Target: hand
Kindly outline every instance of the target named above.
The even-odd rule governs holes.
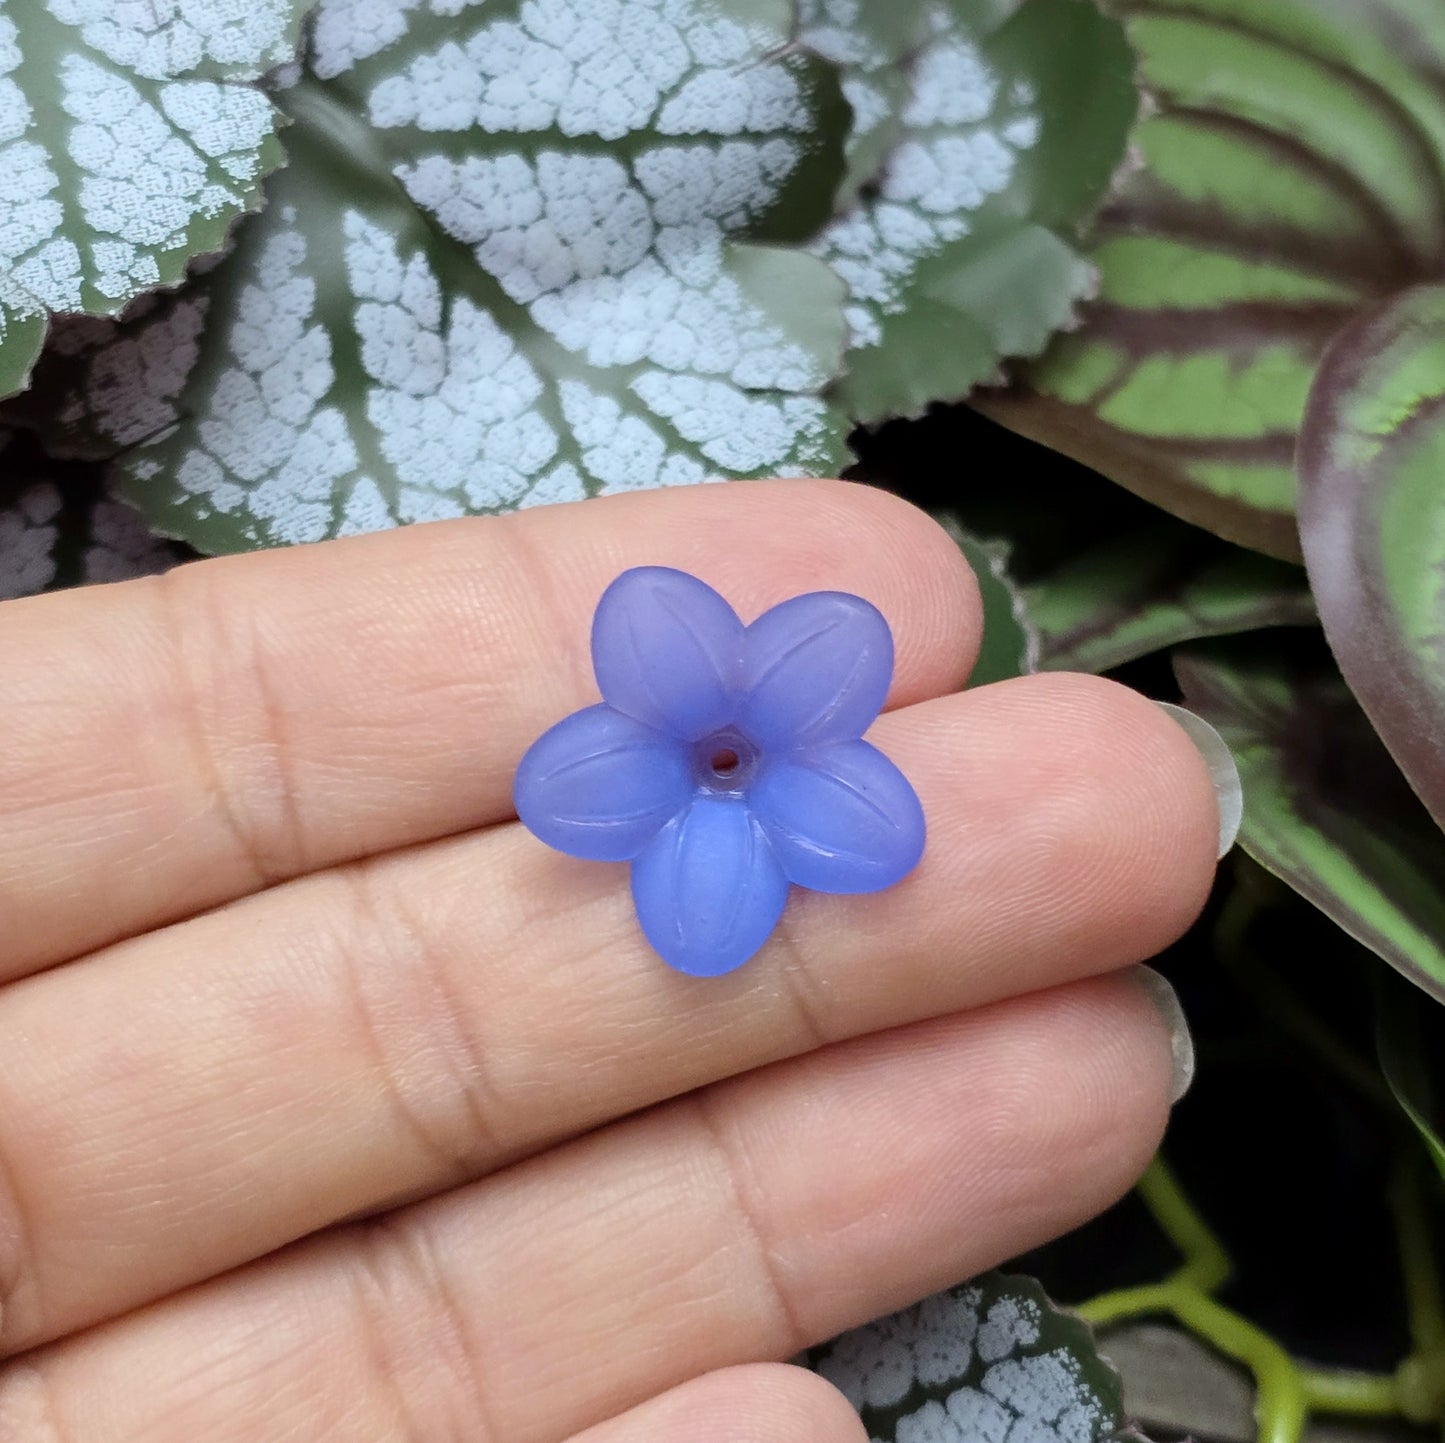
[[[1171,942],[1202,906],[1213,870],[1217,820],[1206,768],[1178,726],[1135,693],[1093,678],[1049,674],[959,693],[980,637],[977,592],[952,543],[921,513],[881,493],[824,481],[685,488],[197,564],[157,578],[0,606],[0,1355],[0,1437],[18,1443],[545,1442],[579,1435],[589,1443],[860,1443],[862,1427],[824,1382],[775,1360],[996,1263],[1087,1219],[1131,1185],[1160,1138],[1172,1093],[1169,1029],[1125,968]],[[609,579],[642,562],[696,571],[750,617],[797,591],[830,587],[868,596],[892,622],[899,658],[888,710],[871,733],[917,786],[931,827],[924,861],[895,889],[862,897],[794,893],[779,930],[755,960],[723,979],[689,979],[665,968],[639,936],[623,868],[551,853],[510,818],[511,773],[530,740],[595,695],[586,646],[592,607]]]

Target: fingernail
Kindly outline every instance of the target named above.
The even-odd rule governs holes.
[[[1223,858],[1233,845],[1240,829],[1243,804],[1241,782],[1237,766],[1227,745],[1214,727],[1203,718],[1183,707],[1165,702],[1155,702],[1157,706],[1177,722],[1193,742],[1207,768],[1216,796],[1219,825],[1217,858]]]
[[[1171,1106],[1182,1098],[1191,1085],[1195,1070],[1195,1052],[1191,1033],[1181,1004],[1173,986],[1163,975],[1149,966],[1140,964],[1131,969],[1131,974],[1156,1008],[1169,1033],[1172,1064],[1170,1095]]]

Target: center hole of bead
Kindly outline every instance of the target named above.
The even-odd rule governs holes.
[[[748,737],[735,727],[725,727],[696,742],[693,754],[693,768],[697,784],[707,790],[729,795],[738,795],[748,786],[759,764],[760,756],[757,748]]]

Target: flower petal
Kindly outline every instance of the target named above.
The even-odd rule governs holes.
[[[609,586],[598,604],[592,628],[592,655],[598,684],[605,700],[627,716],[688,740],[696,740],[732,720],[741,656],[743,626],[726,600],[697,578],[667,567],[638,567],[624,572]]]
[[[520,820],[543,842],[570,855],[593,860],[618,861],[633,859],[668,821],[685,808],[693,789],[688,757],[678,742],[604,704],[575,712],[545,732],[525,753],[514,780],[514,801]]]
[[[894,655],[891,632],[880,611],[862,598],[840,592],[816,592],[797,596],[767,611],[747,628],[743,646],[743,685],[747,694],[738,718],[741,728],[764,749],[859,738],[880,711],[891,682]]]
[[[767,940],[783,911],[789,884],[765,837],[742,800],[702,797],[667,826],[632,864],[632,888],[640,924],[656,952],[674,969],[694,976],[713,976],[731,971],[749,959]]]
[[[877,891],[893,885],[914,868],[923,853],[926,829],[922,808],[911,784],[886,756],[866,741],[847,741],[822,748],[810,756],[778,759],[767,765],[752,789],[750,804],[765,829],[779,862],[792,882],[820,892],[850,894]]]

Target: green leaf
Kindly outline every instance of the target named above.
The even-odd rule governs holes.
[[[1445,37],[1434,0],[1270,0],[1134,0],[1119,5],[1146,84],[1159,102],[1134,133],[1141,166],[1122,181],[1100,218],[1093,255],[1104,279],[1081,330],[1060,338],[1015,388],[980,398],[986,413],[1083,461],[1175,513],[1237,542],[1284,557],[1297,557],[1292,456],[1309,386],[1325,342],[1361,307],[1440,271],[1445,259]]]
[[[1445,839],[1397,769],[1338,673],[1324,658],[1297,660],[1274,637],[1260,636],[1176,653],[1175,666],[1186,704],[1215,726],[1233,751],[1244,789],[1244,814],[1239,840],[1245,851],[1293,887],[1350,934],[1438,999],[1445,1000]]]
[[[1102,672],[1182,642],[1282,625],[1306,625],[1315,619],[1304,578],[1297,567],[1220,543],[1193,528],[1160,517],[1161,523],[1083,552],[1025,588],[1030,617],[1040,634],[1042,668]]]
[[[914,54],[930,37],[933,0],[798,0],[798,42],[842,67],[842,91],[854,114],[846,145],[846,168],[836,201],[840,207],[855,200],[862,187],[874,181],[883,168],[889,151],[899,142],[904,129],[903,114],[908,102],[911,81],[906,67],[899,64]]]
[[[0,275],[30,297],[28,326],[12,327],[10,314],[0,339],[0,396],[21,388],[38,343],[36,307],[55,313],[115,314],[138,293],[181,281],[190,258],[221,248],[235,219],[261,202],[261,179],[284,158],[276,133],[277,113],[251,81],[294,57],[300,22],[310,0],[254,0],[242,7],[224,0],[156,0],[144,5],[116,5],[113,0],[26,0],[0,11],[0,153],[7,179],[0,203]],[[13,312],[13,296],[0,299]]]
[[[318,11],[305,76],[277,99],[290,116],[288,168],[273,180],[267,211],[241,228],[234,253],[195,288],[91,356],[83,400],[87,427],[124,444],[121,487],[157,528],[212,552],[307,540],[412,521],[713,477],[836,471],[843,460],[844,419],[817,398],[843,353],[842,286],[821,262],[792,248],[825,220],[842,173],[847,113],[834,67],[790,44],[794,16],[785,0],[680,0],[662,10],[644,0],[496,0],[457,17],[405,5],[379,26],[361,27],[359,0],[325,0]]]
[[[39,356],[44,342],[47,318],[45,309],[34,297],[4,276],[0,276],[0,398],[21,391],[28,384],[32,368]]]
[[[1384,1077],[1400,1106],[1420,1134],[1435,1165],[1445,1179],[1445,1079],[1441,1073],[1441,1059],[1445,1054],[1445,1013],[1415,990],[1385,977],[1377,995],[1377,1050]]]
[[[1110,1437],[1123,1425],[1121,1388],[1116,1374],[1098,1355],[1086,1325],[1053,1307],[1033,1278],[990,1274],[851,1332],[809,1352],[807,1364],[839,1388],[858,1411],[875,1443],[973,1443],[983,1440],[1028,1439],[1032,1443],[1090,1443]]]
[[[1185,641],[1285,625],[1310,625],[1316,620],[1307,584],[1301,568],[1237,548],[1106,486],[1102,495],[1070,478],[1057,486],[1035,478],[961,497],[957,514],[939,518],[965,551],[984,589],[986,661],[1019,671],[1036,669],[1104,672]]]
[[[975,575],[981,596],[983,616],[983,633],[979,654],[969,678],[970,688],[1036,671],[1040,644],[1026,598],[1010,574],[1008,545],[1000,540],[986,541],[968,532],[953,515],[944,514],[937,518],[962,551]]]
[[[889,150],[876,179],[812,247],[848,282],[851,342],[846,372],[835,391],[837,402],[863,423],[920,412],[932,401],[957,398],[996,373],[1002,357],[1037,354],[1095,282],[1093,269],[1070,244],[1074,225],[1097,204],[1121,158],[1136,106],[1132,59],[1118,23],[1103,18],[1088,0],[943,0],[925,6],[903,5],[894,20],[922,12],[926,37],[902,69],[878,66],[874,48],[829,40],[858,33],[838,24],[809,32],[811,41],[845,65],[845,89],[862,115],[862,148],[871,160],[885,136]],[[827,12],[858,9],[844,0],[813,1]],[[902,26],[892,49],[902,54]]]
[[[1381,737],[1433,815],[1445,827],[1445,285],[1416,288],[1358,318],[1331,343],[1315,380],[1302,432],[1298,459],[1301,538],[1327,637],[1346,679]]]

